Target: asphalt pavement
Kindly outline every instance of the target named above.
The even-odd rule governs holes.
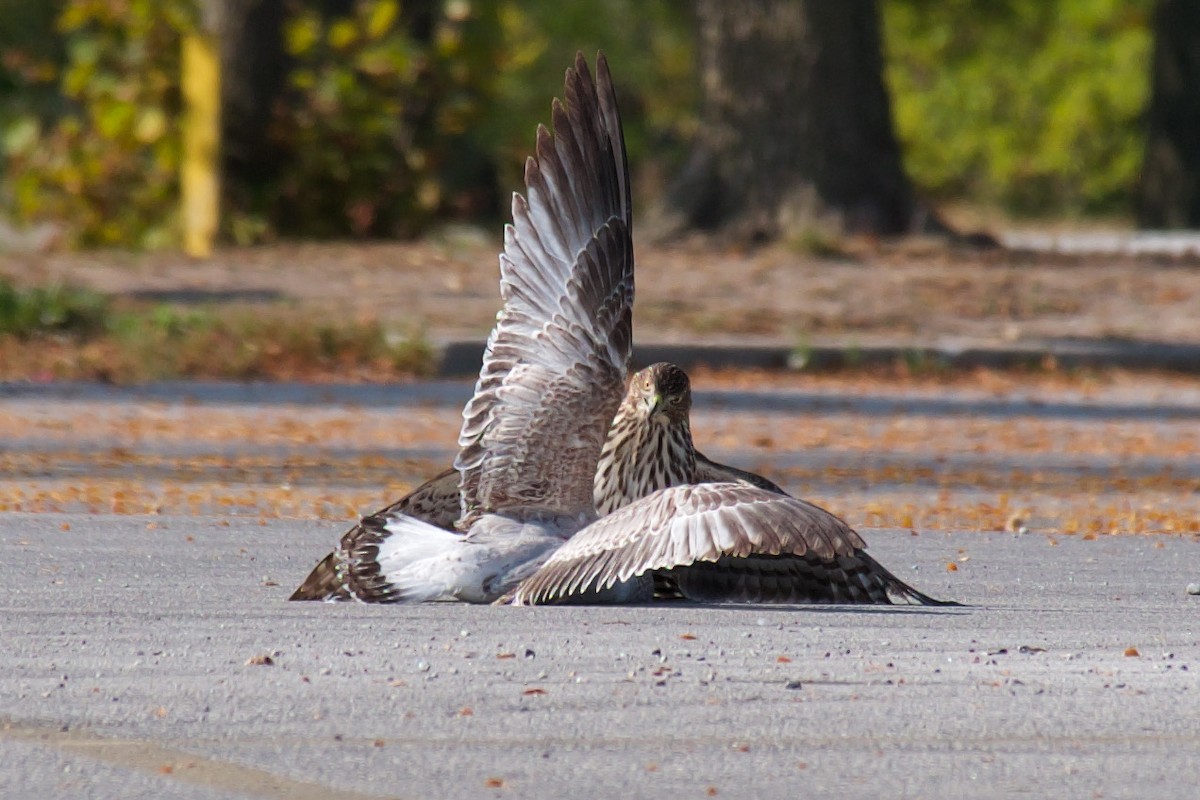
[[[7,513],[0,523],[0,796],[125,798],[734,797],[985,797],[1176,798],[1194,795],[1200,773],[1200,599],[1185,588],[1200,578],[1200,545],[1193,536],[1056,536],[867,530],[871,553],[927,594],[964,601],[964,608],[651,606],[610,608],[396,607],[285,602],[285,598],[342,530],[342,523],[238,518]]]

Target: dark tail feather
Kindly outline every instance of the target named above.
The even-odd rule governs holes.
[[[289,601],[321,601],[333,599],[350,599],[339,565],[338,552],[332,552],[318,563],[298,589],[289,597]]]

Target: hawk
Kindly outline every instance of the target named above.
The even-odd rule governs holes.
[[[925,605],[952,605],[927,596],[904,583],[866,553],[864,540],[840,518],[814,505],[791,497],[761,476],[714,463],[699,456],[694,448],[690,428],[691,390],[688,375],[674,364],[658,363],[636,373],[615,416],[594,477],[594,498],[602,518],[555,552],[538,572],[522,583],[511,599],[520,604],[559,601],[631,581],[623,593],[649,599],[683,598],[709,602],[780,603],[889,603],[896,601]],[[660,490],[681,487],[664,495]]]

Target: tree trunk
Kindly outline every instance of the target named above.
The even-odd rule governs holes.
[[[668,196],[674,227],[719,230],[740,239],[761,240],[813,230],[893,234],[917,230],[945,230],[917,202],[892,129],[889,97],[882,81],[882,50],[879,13],[875,0],[750,0],[733,4],[724,0],[697,0],[702,126],[689,161]]]
[[[223,171],[232,181],[233,186],[258,185],[274,176],[281,165],[278,149],[273,147],[267,136],[275,104],[285,88],[290,61],[284,49],[283,28],[286,12],[286,0],[202,0],[201,9],[207,23],[216,28],[220,43]]]
[[[302,6],[315,7],[326,20],[353,15],[356,0],[199,0],[203,24],[219,36],[222,78],[221,93],[222,119],[222,166],[225,197],[231,208],[245,209],[263,205],[264,200],[255,196],[277,181],[293,155],[271,135],[279,104],[287,101],[288,77],[295,60],[284,48],[284,27],[289,16]],[[437,0],[406,0],[401,6],[401,20],[414,40],[427,47],[432,43],[439,5]],[[429,115],[433,114],[429,103],[411,113]]]
[[[1160,0],[1153,20],[1155,41],[1152,68],[1152,93],[1148,115],[1147,143],[1137,198],[1137,222],[1143,228],[1200,228],[1200,5],[1193,0]]]

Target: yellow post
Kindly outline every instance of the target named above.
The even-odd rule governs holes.
[[[183,244],[184,250],[190,257],[203,258],[210,257],[219,222],[220,68],[215,36],[197,33],[184,37],[182,53],[182,89],[185,106],[182,135],[182,170],[181,177]]]

